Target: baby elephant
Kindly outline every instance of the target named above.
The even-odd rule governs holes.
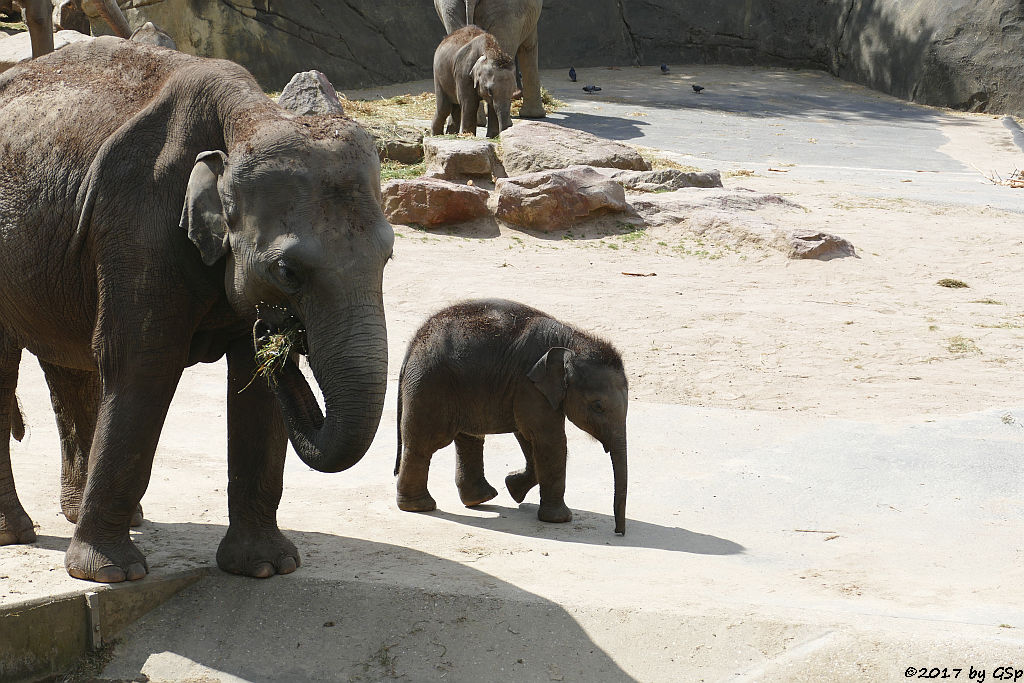
[[[411,341],[400,373],[397,411],[398,417],[397,504],[404,511],[429,511],[437,507],[427,488],[429,463],[434,452],[455,441],[457,456],[456,483],[465,506],[476,506],[498,495],[483,475],[484,434],[514,433],[525,455],[526,469],[510,473],[504,481],[511,496],[520,503],[533,486],[540,483],[539,520],[550,522],[569,522],[573,515],[564,502],[567,451],[565,429],[565,418],[598,440],[611,457],[614,476],[614,505],[615,533],[624,534],[627,485],[627,454],[626,423],[628,388],[621,357],[611,345],[525,305],[507,300],[474,300],[441,310],[426,321]]]
[[[433,67],[436,99],[436,111],[432,127],[433,135],[443,134],[446,119],[451,115],[452,123],[447,133],[465,133],[476,134],[477,114],[481,100],[487,103],[487,137],[494,137],[511,125],[511,101],[517,86],[513,59],[501,50],[495,38],[478,27],[472,25],[461,28],[445,38],[435,51]],[[455,130],[456,122],[461,122],[460,130]]]

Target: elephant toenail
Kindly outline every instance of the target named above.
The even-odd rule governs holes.
[[[295,559],[290,556],[285,556],[279,561],[278,568],[278,574],[288,574],[294,572],[297,568]]]
[[[251,575],[256,578],[269,578],[275,574],[275,569],[271,563],[267,562],[261,562],[255,566]]]
[[[126,577],[126,573],[119,567],[112,565],[101,567],[96,573],[94,579],[95,581],[105,583],[119,583],[125,581]]]

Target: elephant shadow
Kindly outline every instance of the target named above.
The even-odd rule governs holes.
[[[295,574],[262,580],[233,576],[213,568],[198,582],[147,614],[119,634],[101,679],[138,680],[140,673],[159,678],[161,673],[174,672],[173,680],[199,680],[213,672],[248,681],[314,680],[479,680],[483,670],[490,681],[573,680],[636,681],[592,639],[575,614],[556,603],[460,563],[401,546],[322,533],[285,530],[303,555],[303,565]],[[156,523],[148,521],[133,535],[146,549],[154,573],[147,581],[197,566],[196,557],[209,564],[226,529],[223,525],[195,523]],[[566,670],[566,653],[572,653],[572,670]]]
[[[426,514],[458,523],[515,535],[547,538],[564,542],[644,548],[707,555],[731,555],[745,552],[744,546],[730,540],[695,532],[679,527],[672,527],[627,518],[626,535],[618,536],[613,533],[614,521],[613,516],[585,510],[573,509],[573,520],[566,524],[552,524],[536,520],[538,504],[524,503],[515,508],[487,504],[476,506],[474,510],[494,513],[498,516],[484,517],[477,515],[461,514],[439,509]]]

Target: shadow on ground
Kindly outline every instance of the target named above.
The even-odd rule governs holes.
[[[108,651],[110,658],[100,679],[137,680],[141,673],[153,680],[205,680],[227,675],[248,681],[318,680],[373,681],[386,679],[464,681],[581,680],[632,681],[566,610],[555,603],[462,564],[403,547],[319,533],[287,531],[302,553],[304,564],[295,574],[259,580],[233,576],[217,571],[128,627]],[[224,526],[203,524],[156,524],[146,521],[147,537],[175,536],[175,545],[190,537],[206,545],[225,534]],[[160,572],[159,553],[150,553],[150,563]],[[75,675],[96,675],[80,669]]]
[[[691,531],[686,529],[627,519],[625,536],[618,536],[613,533],[615,519],[610,515],[574,509],[572,522],[565,524],[550,524],[536,520],[538,504],[523,503],[517,509],[496,505],[479,505],[474,510],[497,513],[497,517],[487,518],[438,510],[426,514],[462,524],[520,536],[545,538],[566,542],[643,548],[708,555],[724,555],[741,554],[746,550],[743,546],[730,540]]]

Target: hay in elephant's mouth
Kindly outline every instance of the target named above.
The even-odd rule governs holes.
[[[297,324],[290,327],[281,329],[254,340],[255,348],[256,371],[250,384],[258,377],[263,377],[272,388],[277,386],[277,378],[293,352],[304,353],[304,345],[305,329]]]

